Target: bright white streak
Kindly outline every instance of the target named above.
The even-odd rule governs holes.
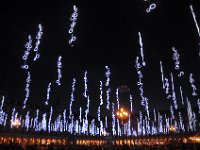
[[[110,100],[110,94],[108,94],[112,91],[111,90],[109,87],[106,91],[106,97],[107,103],[106,107],[109,111],[110,109],[110,103],[109,98]]]
[[[132,95],[129,96],[130,100],[130,104],[131,112],[133,112],[132,107]]]
[[[142,37],[140,32],[138,32],[139,39],[140,49],[140,53],[142,60],[142,65],[145,66],[146,64],[144,60],[144,56],[143,47]]]
[[[199,38],[199,57],[200,55],[200,31],[199,26],[197,22],[195,13],[194,12],[193,7],[194,6],[190,5],[190,8],[193,18],[194,21],[196,26]]]
[[[3,109],[4,101],[5,97],[3,95],[2,98],[0,109],[1,111]]]
[[[119,101],[119,97],[118,92],[119,94],[119,89],[117,87],[116,92],[117,105],[118,111],[120,107]]]
[[[172,91],[172,98],[174,105],[175,109],[179,109],[178,108],[176,97],[174,85],[173,74],[171,72],[171,77]]]
[[[69,116],[70,120],[73,114],[72,113],[72,105],[75,98],[74,94],[75,90],[76,79],[74,78],[73,77],[72,87],[71,98],[70,105]]]
[[[51,132],[51,123],[53,111],[53,107],[51,106],[49,119],[48,124],[48,132]]]
[[[192,92],[192,96],[197,96],[197,95],[196,91],[197,89],[194,83],[195,83],[195,81],[193,77],[193,75],[194,74],[190,73],[189,80],[190,83],[193,91]]]
[[[162,61],[160,61],[160,68],[162,80],[163,85],[163,89],[165,89],[164,76],[163,70]]]
[[[83,94],[86,99],[87,97],[87,93],[88,89],[87,86],[88,88],[87,83],[88,79],[87,78],[87,71],[85,71],[84,76],[84,81],[85,89]]]
[[[51,87],[51,83],[49,83],[47,90],[47,96],[46,100],[45,105],[49,105],[48,104],[50,97]]]
[[[103,92],[102,88],[103,86],[102,81],[100,81],[100,105],[103,105]]]
[[[61,71],[62,65],[62,61],[61,63],[62,56],[59,56],[57,62],[57,71],[58,77],[56,81],[57,85],[61,85],[61,82],[60,81],[62,77],[62,72]]]
[[[41,24],[38,25],[39,30],[37,35],[36,38],[37,40],[34,50],[36,53],[34,57],[34,61],[37,61],[35,60],[39,59],[40,56],[38,52],[38,46],[40,45],[40,41],[42,37],[43,33],[43,28]]]
[[[184,106],[184,101],[183,96],[182,87],[180,85],[180,91],[182,103]]]
[[[194,21],[196,26],[199,37],[200,39],[200,30],[197,22],[195,13],[194,12],[193,7],[194,6],[190,5],[190,8],[193,18]]]
[[[25,91],[26,92],[25,99],[23,103],[23,109],[27,108],[26,107],[26,104],[28,99],[30,95],[30,88],[31,76],[29,71],[27,74],[26,84]]]
[[[180,60],[179,62],[180,56],[178,52],[179,51],[174,48],[176,47],[172,47],[172,51],[174,52],[173,56],[173,60],[175,60],[175,69],[178,70],[180,69],[180,65],[179,67],[180,64]]]
[[[79,112],[80,110],[79,118],[81,124],[82,121],[82,109],[80,106]]]
[[[106,70],[105,77],[106,75],[106,82],[105,86],[109,86],[110,79],[111,71],[110,73],[110,68],[107,66],[105,66]]]

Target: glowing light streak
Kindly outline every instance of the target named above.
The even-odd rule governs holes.
[[[1,111],[3,109],[5,97],[3,95],[2,98],[0,109]]]
[[[2,98],[0,109],[0,125],[4,125],[6,114],[3,110],[4,103],[4,99],[5,99],[3,95]]]
[[[111,90],[109,87],[106,91],[106,97],[107,103],[106,107],[109,111],[110,109],[110,100],[109,102],[110,98],[110,94]]]
[[[199,26],[196,19],[196,16],[193,9],[192,5],[190,5],[190,10],[192,14],[193,19],[196,26],[199,38],[199,57],[200,55],[200,33]]]
[[[27,108],[26,107],[26,104],[30,95],[30,88],[29,90],[30,86],[31,78],[30,72],[27,73],[26,83],[25,92],[26,92],[25,99],[23,103],[23,109]]]
[[[80,106],[79,113],[80,111],[79,118],[80,122],[82,122],[82,108]]]
[[[105,128],[108,128],[108,123],[107,116],[105,116]]]
[[[160,61],[160,68],[162,81],[163,85],[163,89],[165,89],[164,76],[163,70],[162,61]]]
[[[76,79],[74,78],[73,77],[72,87],[71,98],[70,105],[69,116],[70,120],[73,114],[72,113],[72,105],[75,98],[74,94],[75,90]]]
[[[34,60],[35,62],[38,58],[39,60],[40,54],[38,52],[38,46],[40,45],[40,41],[42,37],[43,33],[43,28],[41,24],[38,25],[39,30],[36,37],[37,41],[34,49],[35,53]]]
[[[98,121],[100,121],[100,106],[99,106],[97,111]]]
[[[173,74],[171,72],[171,77],[172,91],[172,98],[174,106],[175,109],[179,109],[178,108],[176,97],[174,85]]]
[[[156,121],[156,113],[155,109],[153,109],[154,121],[155,123]]]
[[[27,132],[29,129],[30,122],[30,118],[29,111],[27,111],[27,113],[25,117],[25,126]]]
[[[106,70],[105,74],[106,78],[106,82],[105,86],[109,86],[110,82],[110,74],[111,76],[110,68],[107,66],[105,66]]]
[[[100,81],[100,105],[103,105],[103,92],[102,88],[103,86],[102,81]]]
[[[139,39],[140,49],[140,53],[142,60],[142,65],[145,66],[146,64],[144,60],[144,56],[143,47],[142,37],[140,32],[138,32]]]
[[[47,123],[46,118],[46,114],[45,112],[42,116],[42,130],[45,131],[46,131]]]
[[[30,54],[30,53],[32,46],[32,39],[30,34],[28,37],[28,41],[25,45],[26,51],[25,50],[24,54],[22,58],[24,60],[24,64],[20,67],[23,69],[29,69],[29,65],[27,65],[27,61],[28,57]]]
[[[64,109],[63,114],[63,121],[64,131],[68,131],[66,130],[67,122],[66,113],[66,109]]]
[[[51,83],[49,83],[47,90],[47,96],[46,100],[45,105],[49,105],[48,104],[50,97],[51,87]]]
[[[61,63],[62,56],[59,56],[57,62],[57,69],[58,77],[56,81],[57,85],[61,85],[61,82],[60,81],[62,77],[62,72],[61,71],[62,65],[62,61]]]
[[[193,124],[192,126],[193,122],[193,116],[191,104],[187,97],[186,96],[187,106],[187,110],[188,120],[189,126],[189,130],[193,131],[194,129],[193,128]]]
[[[182,103],[182,105],[184,105],[184,101],[183,96],[182,87],[180,85],[180,91]]]
[[[87,78],[87,71],[85,71],[84,76],[84,80],[85,90],[83,94],[86,99],[87,97],[87,93],[88,89],[87,86],[88,88],[87,83],[88,79]]]
[[[199,37],[200,39],[200,31],[199,26],[197,22],[195,13],[194,12],[193,7],[194,6],[190,5],[190,8],[193,18],[194,21],[196,26]]]
[[[36,118],[35,116],[33,126],[35,130],[36,131],[40,130],[38,128],[38,121],[39,113],[39,109],[37,109],[36,112]]]
[[[163,121],[162,116],[160,113],[160,112],[158,112],[158,129],[159,133],[163,133],[163,122],[162,119]]]
[[[194,74],[190,73],[189,80],[190,83],[193,91],[192,92],[192,96],[197,96],[197,95],[196,91],[197,89],[194,83],[195,83],[195,81],[193,77],[193,75]]]
[[[115,124],[115,114],[114,103],[112,103],[112,134],[115,135],[116,135]]]
[[[48,123],[48,131],[50,134],[51,130],[51,123],[53,111],[53,107],[51,105],[50,112]],[[66,111],[66,110],[65,109],[65,111]]]
[[[118,111],[120,107],[119,100],[119,94],[118,96],[119,92],[119,89],[117,87],[116,91],[116,95],[117,105]]]
[[[174,106],[170,105],[170,111],[172,120],[173,119],[175,119],[175,117],[173,107]]]
[[[185,129],[183,121],[181,112],[179,112],[179,118],[180,126],[182,131],[185,132]]]
[[[200,113],[200,99],[198,99],[197,103],[199,111],[199,115]]]
[[[73,42],[76,40],[76,36],[74,36],[73,32],[74,34],[74,27],[75,27],[78,15],[78,7],[77,9],[76,5],[74,5],[73,8],[74,11],[70,18],[71,23],[69,31],[68,31],[71,36],[69,42],[70,45],[73,46]]]
[[[172,48],[173,53],[174,52],[173,56],[173,60],[175,60],[175,69],[178,70],[179,70],[180,66],[180,60],[179,62],[180,56],[178,52],[178,50],[176,50],[173,46]]]
[[[130,106],[131,112],[133,112],[132,105],[132,95],[129,96],[130,100]]]

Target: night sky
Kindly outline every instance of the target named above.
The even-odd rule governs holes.
[[[174,62],[171,57],[173,53],[171,49],[173,46],[179,51],[180,55],[181,69],[185,71],[185,75],[181,81],[175,81],[177,85],[181,82],[185,87],[184,92],[185,96],[195,100],[196,98],[191,97],[191,89],[188,80],[189,73],[193,73],[195,80],[198,94],[200,94],[200,56],[198,56],[199,48],[198,44],[200,40],[191,14],[189,5],[192,4],[200,26],[200,3],[196,0],[150,0],[158,6],[147,15],[146,10],[150,3],[142,0],[134,0],[130,2],[109,0],[93,1],[95,0],[73,1],[66,0],[53,2],[49,1],[30,0],[26,1],[7,2],[2,4],[1,23],[0,66],[1,70],[0,75],[0,90],[7,92],[8,100],[12,103],[23,103],[25,96],[25,89],[27,71],[20,68],[23,63],[22,57],[26,49],[24,46],[27,40],[28,35],[32,35],[34,45],[36,41],[35,37],[38,31],[38,24],[41,23],[44,31],[39,48],[39,52],[41,56],[38,61],[34,62],[33,59],[34,54],[31,53],[28,60],[32,79],[31,83],[29,104],[44,105],[48,83],[52,82],[52,90],[50,102],[51,105],[59,104],[60,106],[68,108],[70,99],[72,79],[77,78],[76,95],[74,109],[79,108],[81,106],[86,107],[86,100],[82,94],[84,91],[84,71],[88,70],[88,85],[91,102],[91,110],[96,111],[99,103],[99,81],[101,80],[105,85],[105,65],[109,66],[111,70],[111,79],[110,86],[112,90],[111,97],[111,101],[116,103],[115,93],[117,87],[125,85],[131,90],[127,92],[120,92],[119,96],[121,104],[129,108],[129,94],[133,95],[134,112],[136,112],[141,109],[139,92],[137,84],[137,74],[134,66],[136,56],[139,56],[139,49],[138,32],[141,32],[144,46],[144,55],[147,65],[143,70],[144,95],[149,98],[150,111],[154,108],[159,109],[169,109],[169,102],[166,100],[162,86],[159,61],[163,62],[165,72],[169,74],[170,72],[177,73],[174,69]],[[73,5],[77,5],[79,14],[77,22],[74,32],[77,38],[73,47],[67,43],[70,37],[68,31],[71,23],[69,19],[73,11]],[[57,57],[61,55],[63,57],[62,61],[63,65],[62,72],[63,77],[61,81],[62,85],[59,87],[54,83],[57,78]],[[180,94],[177,99],[180,103]],[[104,100],[106,95],[104,90]]]

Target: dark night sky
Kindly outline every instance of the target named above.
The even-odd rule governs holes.
[[[36,62],[29,60],[31,76],[32,76],[30,96],[28,103],[36,103],[43,106],[46,96],[46,90],[49,82],[53,82],[51,103],[55,104],[58,99],[64,107],[68,107],[70,99],[72,78],[76,77],[77,81],[75,106],[84,105],[86,101],[82,96],[84,84],[83,79],[84,70],[88,70],[89,92],[91,96],[91,106],[96,106],[99,102],[99,80],[105,81],[104,70],[104,66],[107,65],[111,68],[111,74],[112,101],[116,101],[114,96],[116,88],[122,85],[128,85],[134,100],[134,108],[137,112],[140,107],[139,100],[139,92],[136,84],[137,78],[134,63],[136,56],[139,55],[138,30],[142,33],[144,48],[144,54],[147,65],[143,71],[144,77],[144,94],[149,98],[150,108],[163,109],[168,109],[168,103],[163,93],[159,65],[159,61],[162,60],[167,73],[173,72],[175,73],[171,47],[176,47],[181,55],[181,68],[186,72],[186,76],[179,82],[186,86],[184,93],[189,97],[191,93],[188,82],[188,76],[190,72],[194,73],[197,89],[200,90],[200,57],[198,57],[198,34],[188,5],[192,4],[200,25],[200,3],[196,0],[151,0],[157,4],[157,8],[148,14],[144,11],[150,4],[141,0],[135,0],[131,2],[109,0],[105,1],[103,0],[99,1],[85,0],[80,2],[76,1],[68,1],[48,2],[36,0],[31,0],[27,1],[7,2],[2,5],[1,22],[0,66],[1,70],[0,75],[0,89],[8,92],[9,101],[23,101],[25,93],[25,80],[27,75],[26,71],[20,68],[23,63],[22,58],[25,50],[24,46],[30,33],[34,38],[39,30],[37,26],[40,22],[45,30],[39,47],[40,59]],[[73,47],[68,45],[69,36],[68,32],[70,24],[69,18],[72,12],[72,6],[75,4],[79,8],[79,14],[75,31],[77,38]],[[56,62],[59,55],[63,57],[63,71],[62,85],[59,89],[55,84],[57,73]],[[128,107],[128,93],[120,93],[120,102]],[[98,108],[92,107],[93,111]],[[30,58],[34,58],[32,54]]]

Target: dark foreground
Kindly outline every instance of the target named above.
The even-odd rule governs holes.
[[[33,145],[29,145],[25,147],[21,146],[23,145],[15,144],[1,144],[0,146],[0,150],[111,150],[109,149],[114,150],[200,150],[200,142],[199,144],[195,143],[196,144],[190,143],[186,144],[184,143],[178,144],[158,145],[153,145],[149,146],[145,145],[141,146],[137,146],[137,145],[129,147],[128,145],[120,146],[115,145],[107,147],[108,146],[83,146],[77,145],[73,146],[55,145],[41,146]]]

